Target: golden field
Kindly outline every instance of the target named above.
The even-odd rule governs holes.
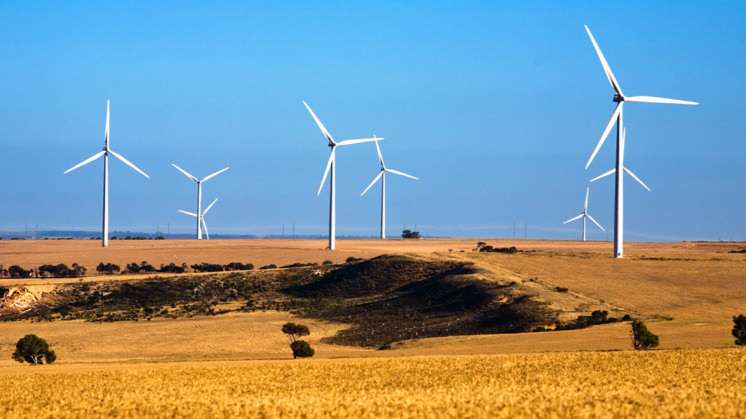
[[[746,409],[746,350],[739,349],[636,352],[604,352],[454,357],[450,356],[395,359],[212,362],[159,365],[140,365],[19,367],[0,370],[0,392],[3,396],[0,416],[24,418],[109,417],[451,417],[455,418],[526,417],[741,417]]]

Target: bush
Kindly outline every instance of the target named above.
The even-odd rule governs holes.
[[[12,355],[13,359],[21,363],[26,362],[36,365],[45,363],[50,364],[56,360],[56,355],[54,351],[49,350],[49,345],[45,340],[33,334],[28,334],[19,340],[16,345],[16,350]]]
[[[303,358],[308,357],[312,357],[315,352],[308,342],[301,340],[293,342],[290,346],[292,350],[294,359],[299,357]]]
[[[734,325],[732,332],[733,336],[736,337],[735,344],[741,346],[746,345],[746,317],[742,314],[733,317]]]
[[[11,278],[27,278],[31,276],[31,271],[29,270],[24,269],[18,265],[13,265],[8,268],[8,272]]]
[[[346,263],[356,263],[364,260],[364,258],[360,258],[354,257],[351,256],[346,259]]]
[[[182,273],[186,272],[187,267],[186,263],[184,263],[180,266],[172,262],[168,265],[163,265],[162,263],[160,269],[158,269],[158,272],[169,273]]]
[[[647,350],[659,346],[659,340],[658,336],[649,331],[643,321],[637,320],[632,321],[632,332],[633,346],[635,350]]]
[[[205,263],[204,262],[200,264],[195,264],[191,265],[191,268],[196,272],[216,272],[223,271],[223,266],[219,264],[215,264]]]
[[[120,271],[120,267],[119,266],[115,264],[109,263],[104,264],[102,261],[97,267],[96,270],[101,274],[107,274],[111,275],[115,272],[119,272]]]
[[[278,267],[274,264],[268,264],[270,265],[266,265],[259,268],[260,270],[267,269],[275,269]]]
[[[333,263],[334,262],[330,260],[326,260],[322,262],[322,265],[332,265]]]
[[[245,264],[238,262],[232,262],[228,264],[224,266],[224,267],[226,271],[245,270],[252,270],[254,269],[254,265],[250,263]]]

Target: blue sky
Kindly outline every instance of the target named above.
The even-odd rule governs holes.
[[[107,98],[111,100],[111,146],[151,176],[150,181],[116,160],[110,166],[110,221],[112,230],[152,231],[169,223],[172,232],[193,232],[193,219],[176,210],[195,211],[196,187],[169,164],[175,163],[199,178],[230,165],[231,169],[204,184],[204,201],[221,198],[206,217],[211,233],[280,234],[282,224],[295,222],[297,234],[326,234],[329,185],[316,195],[329,151],[325,139],[300,101],[306,100],[336,140],[379,135],[387,166],[420,177],[419,181],[390,176],[387,185],[387,234],[396,236],[405,225],[432,236],[513,237],[513,222],[534,238],[578,238],[581,224],[561,225],[582,210],[587,181],[613,167],[613,138],[609,139],[587,172],[583,168],[613,111],[612,91],[583,26],[588,24],[626,94],[660,96],[701,102],[699,107],[632,103],[624,108],[627,137],[626,164],[654,190],[648,193],[630,179],[625,182],[625,240],[746,240],[744,162],[746,122],[742,83],[746,76],[745,2],[658,2],[349,2],[69,2],[0,2],[0,143],[3,204],[0,208],[0,230],[22,230],[25,222],[43,229],[100,229],[102,160],[65,175],[61,173],[102,148]],[[379,229],[380,187],[358,196],[379,171],[374,144],[362,144],[338,149],[337,221],[339,235],[375,235]],[[605,228],[613,226],[613,179],[591,183],[589,211]],[[606,234],[589,228],[589,239],[606,239]]]

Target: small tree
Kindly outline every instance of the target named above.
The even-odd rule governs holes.
[[[294,341],[290,346],[293,352],[294,360],[298,357],[304,358],[307,357],[312,357],[315,353],[314,349],[310,345],[309,343],[303,340]]]
[[[736,337],[735,344],[741,346],[746,345],[746,317],[742,314],[733,317],[734,325],[732,332],[733,336]]]
[[[282,326],[282,332],[287,336],[290,341],[290,347],[293,353],[293,358],[302,357],[309,357],[313,356],[315,351],[313,350],[308,342],[299,339],[300,337],[309,335],[311,331],[304,325],[288,322]]]
[[[637,320],[633,320],[632,325],[632,335],[633,345],[635,350],[647,350],[659,346],[659,340],[658,336],[649,331],[643,321]]]
[[[13,359],[21,363],[26,362],[36,365],[45,363],[50,364],[56,360],[56,356],[55,352],[50,350],[47,342],[43,339],[33,334],[28,334],[19,340],[16,345],[16,350],[12,355]]]

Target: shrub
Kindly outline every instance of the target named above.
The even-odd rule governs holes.
[[[360,258],[354,257],[351,256],[346,259],[346,263],[356,263],[364,260],[364,258]]]
[[[322,262],[322,265],[332,265],[333,263],[334,262],[330,260],[326,260]]]
[[[293,342],[290,346],[292,350],[294,359],[299,357],[303,358],[308,357],[312,357],[315,352],[308,342],[301,340]]]
[[[191,268],[196,272],[216,272],[223,271],[223,266],[219,264],[215,264],[205,263],[204,262],[200,264],[195,264],[191,265]]]
[[[658,336],[649,331],[643,321],[637,320],[632,321],[632,334],[633,346],[635,350],[647,350],[659,346],[659,340]]]
[[[265,269],[275,269],[278,267],[274,264],[268,264],[270,265],[266,265],[259,268],[260,270]]]
[[[33,334],[28,334],[19,340],[16,345],[16,350],[12,355],[13,359],[21,363],[26,362],[36,365],[45,363],[50,364],[56,360],[56,355],[54,351],[49,350],[49,345],[45,340]]]
[[[226,271],[241,270],[252,270],[254,269],[254,265],[250,263],[245,264],[238,262],[232,262],[228,264],[224,266],[224,267]]]
[[[742,314],[733,317],[734,325],[732,332],[733,336],[736,337],[735,344],[741,346],[746,345],[746,317]]]
[[[120,267],[119,266],[115,264],[109,263],[104,264],[102,261],[97,267],[96,269],[99,273],[103,274],[105,273],[110,275],[114,273],[114,272],[118,272],[120,271]]]
[[[18,265],[13,265],[8,268],[8,272],[11,278],[27,278],[31,276],[31,271],[29,270],[24,269]]]
[[[172,262],[168,265],[163,265],[162,263],[160,269],[158,269],[158,272],[169,273],[182,273],[186,272],[187,267],[186,263],[184,263],[180,266]]]

